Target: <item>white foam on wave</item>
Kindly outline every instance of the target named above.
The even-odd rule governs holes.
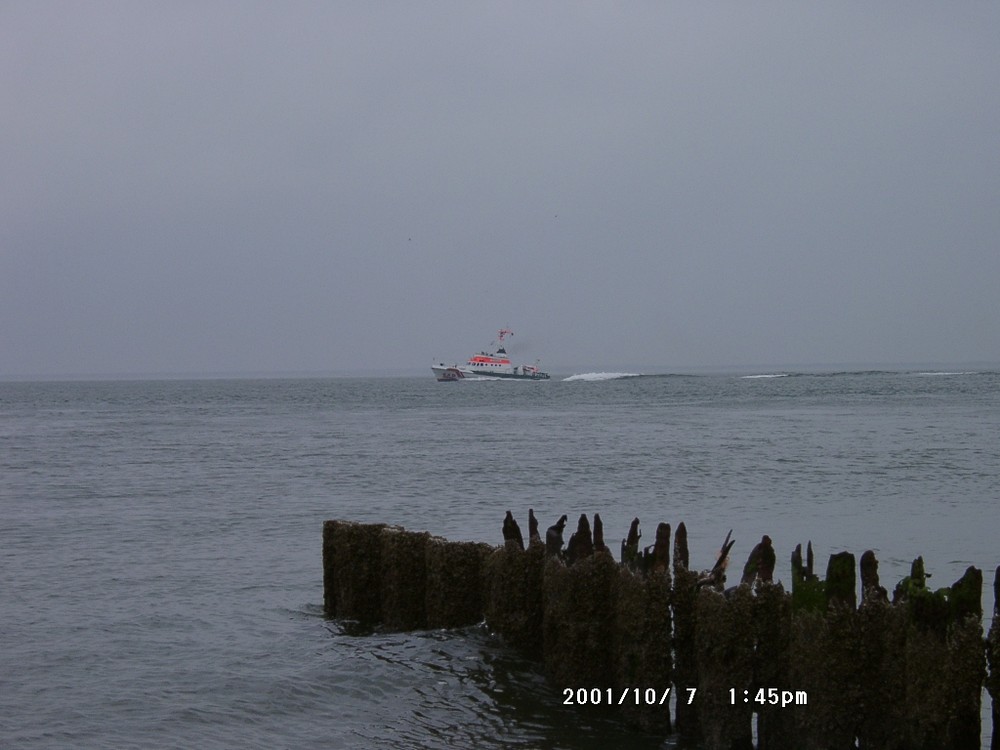
[[[640,373],[608,372],[593,372],[589,373],[575,374],[564,379],[564,382],[573,381],[599,381],[635,377],[639,377]]]
[[[978,373],[974,371],[928,371],[912,373],[917,376],[952,376],[973,375]]]
[[[772,373],[770,374],[758,374],[741,376],[742,379],[765,379],[787,377],[790,375],[787,373]]]

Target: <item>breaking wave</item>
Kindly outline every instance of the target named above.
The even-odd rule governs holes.
[[[612,380],[625,378],[638,377],[642,374],[638,373],[610,372],[593,372],[589,373],[575,374],[568,377],[564,378],[564,382],[575,381],[595,381]]]

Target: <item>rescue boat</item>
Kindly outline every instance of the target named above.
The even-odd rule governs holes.
[[[488,378],[530,380],[549,380],[549,374],[540,371],[537,365],[514,365],[506,351],[504,340],[514,335],[510,329],[504,328],[498,332],[497,340],[493,342],[492,351],[482,351],[471,356],[464,365],[440,363],[431,366],[437,380],[443,382],[456,381],[469,378],[478,379]]]

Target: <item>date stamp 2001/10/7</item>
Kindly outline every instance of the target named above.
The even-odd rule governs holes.
[[[611,706],[636,705],[666,705],[670,696],[671,688],[643,688],[636,687],[623,689],[603,688],[564,688],[562,692],[564,705],[604,705]],[[693,701],[698,688],[686,688],[687,696],[686,702],[690,705]]]

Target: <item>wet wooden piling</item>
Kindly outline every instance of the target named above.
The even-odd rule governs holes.
[[[682,741],[692,743],[697,742],[701,735],[699,716],[700,700],[687,701],[688,689],[697,689],[699,682],[695,642],[695,608],[698,574],[690,569],[686,525],[682,522],[677,527],[674,539],[674,585],[672,593],[674,636],[674,675],[677,701],[675,726]]]
[[[987,641],[987,652],[989,668],[989,675],[986,680],[986,684],[991,700],[991,710],[993,731],[991,745],[991,750],[1000,750],[1000,565],[995,572],[993,588],[994,594],[994,607],[991,625]]]
[[[406,531],[397,527],[385,527],[380,534],[380,557],[381,579],[379,587],[381,606],[381,622],[386,629],[402,631],[427,628],[426,593],[426,567],[427,545],[432,535],[426,532],[421,533]]]
[[[808,596],[797,598],[793,587],[793,604],[794,610],[789,647],[789,685],[807,694],[809,710],[794,712],[795,726],[802,750],[835,750],[854,748],[860,702],[859,659],[859,626],[855,604],[854,555],[842,553],[830,557],[825,580],[814,579],[809,562],[798,585],[805,585]]]
[[[485,608],[485,588],[484,584],[486,560],[493,551],[492,547],[484,543],[454,542],[432,537],[428,540],[426,548],[426,612],[428,628],[454,628],[474,625],[482,621]]]
[[[868,550],[859,561],[847,551],[829,556],[825,578],[816,574],[812,545],[797,546],[791,557],[790,591],[781,583],[770,538],[765,536],[748,555],[738,584],[726,586],[726,564],[736,542],[729,534],[711,567],[697,574],[690,567],[686,527],[677,526],[670,566],[670,525],[658,525],[655,544],[641,548],[638,519],[622,543],[622,562],[616,561],[604,542],[604,524],[581,517],[568,549],[563,543],[564,519],[550,528],[543,543],[532,517],[527,549],[513,518],[505,520],[504,546],[449,541],[387,525],[329,521],[323,527],[324,606],[328,616],[389,630],[467,626],[483,621],[507,643],[539,661],[555,691],[583,688],[606,697],[599,708],[643,729],[678,733],[680,744],[696,744],[705,750],[753,750],[756,720],[756,750],[864,748],[868,750],[979,749],[981,737],[980,701],[984,684],[993,701],[994,747],[1000,749],[996,728],[1000,688],[1000,618],[995,604],[989,638],[983,638],[980,571],[972,566],[952,585],[932,590],[921,557],[890,595],[879,579],[877,558]],[[676,702],[676,715],[671,718],[670,703],[657,700],[670,688]],[[993,600],[1000,604],[1000,568],[996,568]]]
[[[791,596],[781,584],[768,581],[759,581],[755,586],[753,606],[753,628],[755,647],[753,662],[753,695],[756,700],[758,690],[773,687],[794,685],[790,678]],[[795,746],[797,738],[793,719],[795,714],[779,704],[754,702],[757,715],[758,750],[781,750]]]
[[[671,733],[670,700],[662,701],[665,691],[673,690],[672,628],[670,552],[671,530],[669,524],[661,523],[658,528],[648,570],[641,572],[625,566],[618,566],[615,620],[612,627],[612,641],[614,694],[620,696],[630,691],[632,700],[623,701],[620,714],[631,723],[644,729]],[[642,696],[633,691],[642,685]],[[651,691],[654,700],[647,700],[647,691]],[[608,552],[605,559],[612,559]]]
[[[382,621],[381,582],[382,578],[381,555],[381,531],[386,528],[386,524],[362,524],[344,521],[326,521],[324,525],[324,602],[327,615],[356,621],[366,624],[376,624]]]
[[[509,545],[496,549],[486,560],[484,568],[485,580],[485,617],[491,628],[509,644],[532,658],[541,659],[543,654],[543,571],[545,564],[545,548],[540,542],[530,543],[527,550],[517,549]]]
[[[483,621],[485,559],[494,549],[483,543],[453,542],[383,524],[364,524],[342,521],[327,521],[324,525],[323,563],[324,567],[324,608],[327,616],[359,622],[362,626],[402,631],[425,628],[452,628],[472,625]]]
[[[752,718],[755,694],[753,668],[754,642],[752,622],[753,618],[753,595],[749,586],[739,585],[727,595],[706,587],[698,593],[695,604],[695,646],[698,675],[698,702],[702,741],[706,747],[730,750],[753,750],[752,731]]]
[[[859,644],[859,667],[857,676],[860,686],[860,698],[858,722],[858,734],[861,747],[885,750],[905,750],[906,700],[906,671],[899,668],[898,655],[905,651],[907,621],[905,612],[900,608],[890,606],[886,591],[880,584],[877,559],[870,550],[861,556],[862,601],[858,614]]]
[[[623,568],[619,573],[615,620],[612,631],[613,643],[613,676],[616,696],[632,689],[631,700],[626,700],[621,707],[621,715],[640,728],[671,734],[672,729],[669,700],[661,705],[660,700],[665,690],[673,689],[673,660],[670,646],[672,633],[671,600],[671,577],[668,570],[647,576]],[[647,703],[645,689],[651,689],[656,700]],[[643,693],[641,697],[635,695],[634,689],[641,686]]]
[[[613,626],[616,620],[616,597],[619,572],[617,563],[608,555],[591,555],[569,566],[557,559],[547,560],[544,572],[543,655],[546,673],[554,686],[598,688],[604,691],[614,687],[613,676],[612,645],[614,641]]]

